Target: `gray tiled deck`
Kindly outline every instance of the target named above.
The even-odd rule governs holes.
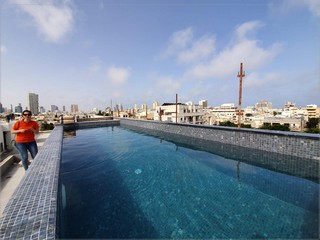
[[[52,132],[39,152],[20,183],[7,205],[0,220],[0,239],[55,239],[56,229],[56,214],[57,202],[58,180],[60,157],[62,144],[63,130],[63,126],[57,126]]]

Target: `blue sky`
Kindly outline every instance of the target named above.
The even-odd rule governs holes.
[[[243,79],[243,97],[242,106],[252,106],[263,99],[273,103],[273,107],[281,108],[288,101],[294,102],[299,107],[304,107],[308,104],[316,104],[320,107],[320,48],[319,44],[320,10],[320,0],[280,0],[260,1],[238,0],[223,1],[213,0],[160,0],[114,0],[5,0],[1,5],[1,102],[4,107],[17,106],[20,102],[24,108],[28,105],[28,92],[39,94],[39,104],[47,109],[56,104],[61,110],[63,105],[70,111],[70,104],[78,104],[80,109],[86,111],[96,107],[103,110],[112,104],[121,104],[126,108],[147,103],[150,108],[153,102],[175,102],[175,93],[179,95],[179,102],[207,100],[210,106],[218,106],[224,103],[238,103],[239,81],[237,75],[242,61],[246,76]]]

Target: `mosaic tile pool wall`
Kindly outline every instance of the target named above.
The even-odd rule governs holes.
[[[266,131],[260,131],[218,127],[154,122],[139,120],[122,119],[119,121],[114,121],[78,123],[74,125],[62,126],[56,126],[34,160],[6,207],[0,222],[0,239],[55,239],[57,231],[56,226],[57,200],[58,182],[63,134],[63,130],[72,130],[81,128],[96,127],[100,127],[110,125],[122,125],[126,127],[136,127],[147,131],[168,133],[183,139],[187,142],[191,139],[197,139],[206,142],[220,142],[231,145],[234,147],[239,146],[259,150],[267,150],[272,153],[279,153],[285,155],[300,157],[306,157],[315,161],[316,170],[319,165],[320,157],[319,135],[300,134],[290,133],[281,133]],[[217,151],[223,151],[223,149],[217,149]],[[236,154],[232,150],[230,154]]]
[[[122,118],[120,121],[121,125],[125,125],[139,127],[139,128],[176,134],[181,136],[199,138],[203,140],[207,140],[217,142],[243,147],[250,149],[256,149],[292,156],[318,160],[320,160],[320,134],[311,134],[288,132],[284,132],[264,130],[240,128],[236,128],[217,126],[212,126],[188,124],[184,124],[168,123],[151,121],[127,119]]]

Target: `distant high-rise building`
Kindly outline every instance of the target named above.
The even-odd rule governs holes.
[[[147,108],[147,104],[142,104],[141,107],[142,110],[146,110]]]
[[[65,106],[63,106],[63,112],[67,111],[66,110]]]
[[[152,107],[152,109],[157,109],[159,105],[159,102],[153,102]]]
[[[39,113],[39,98],[38,94],[33,93],[29,93],[29,109],[32,113],[34,115],[38,115]]]
[[[4,111],[4,110],[1,102],[0,104],[0,113],[3,113]]]
[[[116,106],[114,108],[114,112],[116,112],[120,111],[119,106],[117,103]]]
[[[15,113],[22,113],[22,109],[23,110],[20,102],[19,105],[15,107]]]
[[[78,105],[76,104],[72,104],[71,107],[71,113],[75,113],[79,112]]]
[[[40,106],[40,113],[45,113],[45,108],[42,106]]]
[[[199,106],[202,106],[203,108],[208,107],[208,101],[206,100],[200,100],[199,102]]]
[[[58,111],[58,107],[55,105],[51,105],[51,112],[55,112]]]

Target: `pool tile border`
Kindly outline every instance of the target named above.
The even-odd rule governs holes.
[[[191,137],[200,139],[243,147],[250,149],[260,150],[292,156],[317,160],[320,162],[320,135],[318,134],[297,133],[293,132],[275,131],[255,129],[240,128],[217,126],[202,125],[158,122],[154,121],[139,120],[120,118],[120,125],[135,126],[144,129],[165,132],[180,135],[183,137]]]

